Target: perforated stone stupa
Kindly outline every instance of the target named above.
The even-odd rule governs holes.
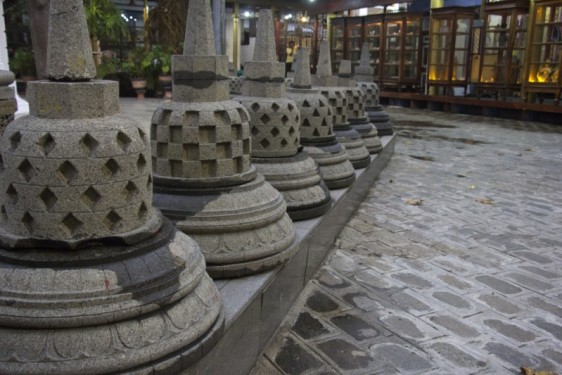
[[[349,186],[355,181],[355,174],[353,166],[349,160],[346,151],[338,141],[333,130],[333,114],[332,109],[327,99],[319,93],[319,90],[311,87],[310,60],[308,47],[301,47],[295,61],[296,65],[294,81],[291,86],[287,87],[287,97],[295,102],[301,114],[300,134],[301,138],[300,142],[304,146],[304,150],[318,163],[321,174],[328,188],[337,189]]]
[[[388,115],[383,109],[379,102],[379,97],[380,91],[378,85],[373,81],[374,69],[370,64],[369,47],[367,42],[363,44],[361,54],[360,64],[355,70],[356,86],[361,89],[365,95],[365,108],[368,117],[371,122],[377,129],[379,136],[392,135],[393,133],[393,126]]]
[[[313,85],[318,86],[320,93],[328,99],[334,116],[334,130],[339,141],[345,148],[348,154],[348,159],[356,169],[363,168],[370,164],[370,159],[369,153],[361,136],[351,125],[348,120],[348,102],[345,90],[346,88],[338,86],[338,77],[332,74],[331,60],[329,47],[327,41],[322,41],[320,47],[319,58],[316,75],[311,76]]]
[[[371,154],[375,154],[382,150],[382,145],[376,129],[369,119],[365,109],[365,96],[362,90],[356,86],[356,82],[352,76],[352,65],[350,60],[341,60],[339,67],[339,82],[340,86],[345,87],[345,91],[348,99],[348,119],[355,130],[357,130],[363,139],[367,148]]]
[[[275,47],[274,24],[271,10],[261,9],[258,22],[255,51],[253,61],[245,63],[245,80],[242,87],[243,96],[235,97],[250,113],[250,132],[252,136],[252,159],[257,168],[273,186],[281,192],[287,204],[289,216],[294,220],[300,220],[318,216],[326,212],[331,206],[331,196],[321,177],[317,163],[300,146],[300,113],[296,103],[285,97],[286,91],[284,76],[285,72],[285,64],[278,62]]]
[[[184,55],[173,57],[173,101],[161,105],[154,113],[151,127],[152,163],[155,176],[154,203],[184,232],[192,236],[199,243],[207,261],[207,269],[213,277],[231,277],[258,272],[285,262],[296,248],[293,224],[286,213],[286,205],[281,194],[271,186],[250,162],[251,143],[248,112],[242,105],[229,99],[228,62],[227,56],[216,56],[209,0],[190,0],[189,5]]]
[[[218,290],[206,272],[204,258],[195,241],[178,231],[151,206],[152,184],[148,130],[119,113],[118,84],[112,81],[94,81],[95,70],[82,1],[51,0],[47,72],[51,80],[30,82],[28,88],[30,115],[11,122],[1,139],[0,218],[0,374],[24,374],[175,373],[188,366],[210,350],[222,330],[224,320]]]

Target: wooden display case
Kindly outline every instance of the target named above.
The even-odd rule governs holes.
[[[382,68],[380,80],[382,88],[391,87],[397,89],[413,89],[418,88],[420,84],[421,54],[421,28],[423,15],[410,13],[403,13],[399,14],[387,14],[383,25],[382,62]]]
[[[363,41],[363,17],[354,17],[352,18],[346,18],[346,44],[345,57],[347,60],[351,60],[354,64],[358,64],[360,59],[361,49]]]
[[[383,15],[377,15],[375,16],[369,16],[365,18],[364,27],[364,41],[368,43],[370,55],[370,62],[374,69],[374,80],[378,82],[380,80],[382,56],[383,22]]]
[[[469,76],[470,47],[473,21],[476,15],[476,8],[450,7],[433,10],[430,23],[430,34],[428,78],[429,93],[435,95],[465,95]]]
[[[546,1],[536,0],[531,11],[530,36],[527,51],[528,61],[526,65],[526,79],[524,83],[524,96],[527,101],[534,102],[552,102],[557,105],[561,101],[562,79],[559,73],[562,63],[562,1]]]
[[[332,68],[336,73],[341,60],[345,58],[345,18],[332,18],[330,21],[330,47],[332,63]]]
[[[483,6],[484,11],[483,15],[484,25],[480,58],[480,65],[479,78],[476,84],[476,92],[478,96],[490,96],[504,99],[512,97],[516,98],[520,97],[525,59],[525,44],[527,39],[528,19],[528,1],[515,1],[487,2]]]

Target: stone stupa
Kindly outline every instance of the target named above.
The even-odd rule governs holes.
[[[293,220],[301,220],[323,215],[331,206],[332,200],[328,189],[321,177],[317,163],[300,146],[300,113],[296,103],[285,97],[286,91],[284,76],[285,63],[278,62],[275,47],[274,24],[272,10],[262,9],[259,14],[255,51],[253,60],[245,63],[245,80],[242,87],[243,96],[235,97],[250,113],[250,132],[252,136],[252,160],[257,169],[275,188],[281,192],[287,204],[287,212]]]
[[[312,76],[312,82],[314,86],[317,86],[321,94],[328,99],[334,116],[333,124],[335,133],[338,140],[345,148],[348,154],[348,159],[356,169],[364,168],[370,164],[370,155],[360,134],[351,125],[348,120],[348,103],[345,88],[338,85],[338,77],[332,74],[331,60],[329,46],[327,41],[322,41],[320,45],[319,59],[316,74]]]
[[[355,70],[355,78],[357,87],[361,89],[365,95],[365,109],[370,122],[377,128],[378,136],[393,135],[393,126],[388,115],[383,109],[379,102],[379,97],[380,91],[378,85],[373,81],[374,69],[370,64],[369,49],[369,45],[366,41],[362,46],[360,64]]]
[[[14,115],[17,110],[17,103],[14,92],[13,88],[9,86],[15,81],[15,77],[14,73],[6,70],[0,70],[0,136],[1,136],[5,128],[10,122],[14,120]]]
[[[350,60],[341,60],[339,67],[338,82],[340,86],[345,87],[345,91],[348,99],[348,119],[354,129],[357,130],[362,137],[366,147],[371,154],[376,154],[382,150],[382,145],[375,127],[370,121],[365,110],[365,95],[361,89],[357,87],[356,82],[352,76],[352,65]]]
[[[189,366],[210,350],[222,332],[224,321],[218,290],[205,271],[205,262],[197,243],[179,231],[152,206],[151,154],[147,129],[119,114],[118,87],[117,82],[93,80],[96,73],[82,1],[51,0],[48,45],[47,80],[31,82],[27,88],[31,114],[11,122],[1,139],[0,220],[0,374],[63,374],[176,373]]]
[[[179,229],[193,237],[199,244],[207,262],[207,271],[214,277],[234,277],[254,273],[277,266],[287,260],[297,248],[293,224],[286,213],[287,207],[282,195],[270,185],[251,163],[251,142],[248,112],[242,105],[229,99],[228,56],[217,56],[214,46],[210,4],[208,0],[191,0],[189,4],[184,55],[174,56],[172,65],[173,93],[172,102],[162,104],[154,113],[151,126],[152,161],[155,184],[154,204],[173,220]]]
[[[309,49],[305,47],[301,47],[295,61],[296,65],[295,75],[292,85],[287,88],[287,97],[294,101],[297,105],[301,114],[300,141],[307,153],[318,163],[321,174],[328,188],[337,189],[349,186],[355,181],[355,174],[353,166],[348,159],[347,152],[338,141],[333,130],[333,112],[328,100],[320,94],[318,89],[311,86],[310,62]]]

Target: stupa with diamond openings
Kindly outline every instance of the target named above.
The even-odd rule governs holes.
[[[361,52],[360,65],[355,70],[355,78],[357,87],[361,89],[365,95],[365,109],[370,122],[377,128],[378,136],[393,135],[393,126],[387,113],[383,109],[379,102],[379,97],[380,91],[378,85],[373,81],[374,69],[370,64],[369,49],[368,43],[367,42],[363,44]]]
[[[151,126],[152,161],[155,183],[154,203],[168,217],[172,219],[180,230],[190,235],[199,243],[207,261],[207,271],[214,277],[234,277],[262,271],[280,264],[288,259],[296,249],[294,227],[286,212],[287,207],[282,195],[267,182],[251,163],[251,145],[249,115],[243,105],[229,99],[228,56],[217,56],[214,46],[210,4],[208,0],[190,0],[189,5],[184,55],[173,56],[172,72],[173,84],[172,102],[162,104],[154,113]]]
[[[328,188],[337,189],[349,186],[355,181],[355,174],[353,166],[348,159],[347,152],[338,141],[333,130],[333,112],[328,100],[320,94],[318,89],[311,86],[310,62],[309,51],[308,47],[301,47],[295,61],[296,65],[294,80],[291,86],[287,87],[287,97],[294,101],[297,105],[301,114],[300,141],[307,153],[318,163],[321,174]]]
[[[117,82],[93,80],[96,73],[82,1],[51,0],[47,70],[49,80],[30,82],[27,88],[31,114],[11,122],[1,139],[0,218],[0,374],[58,374],[175,373],[189,366],[209,350],[222,332],[224,320],[218,290],[205,271],[205,262],[197,244],[190,238],[177,230],[152,205],[151,155],[148,130],[119,113]]]
[[[250,113],[250,132],[252,136],[252,160],[258,169],[273,186],[281,192],[287,204],[287,211],[292,220],[301,220],[322,215],[331,207],[331,196],[321,177],[317,163],[300,146],[300,113],[296,103],[285,96],[286,90],[284,77],[285,67],[283,63],[278,62],[275,47],[274,23],[271,10],[261,9],[258,23],[254,59],[245,64],[245,78],[242,88],[243,96],[235,97]]]
[[[376,129],[369,119],[365,110],[365,95],[361,89],[357,87],[356,82],[352,76],[352,65],[350,60],[341,60],[339,67],[339,85],[345,88],[348,101],[348,119],[354,129],[357,130],[362,137],[366,147],[371,154],[376,154],[382,150],[382,145]]]
[[[333,112],[334,126],[334,130],[339,141],[345,148],[348,154],[348,159],[356,169],[365,168],[370,162],[370,155],[360,134],[351,125],[348,120],[348,102],[345,88],[339,86],[338,77],[332,75],[331,59],[329,47],[327,41],[322,41],[320,45],[319,59],[316,74],[312,76],[312,82],[314,86],[317,86],[321,94],[328,99]]]

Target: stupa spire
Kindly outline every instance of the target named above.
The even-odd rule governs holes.
[[[293,81],[292,87],[299,88],[311,88],[310,60],[309,51],[309,47],[300,47],[297,58],[298,64],[296,64],[296,70],[295,75]]]
[[[317,71],[316,75],[319,77],[324,76],[332,76],[332,65],[329,46],[327,41],[325,40],[321,42],[319,52],[319,59],[317,67]]]
[[[91,45],[83,3],[82,1],[70,0],[51,0],[48,37],[47,72],[47,76],[50,80],[57,81],[83,81],[93,79],[96,75],[96,70],[93,58]]]
[[[184,43],[184,50],[183,54],[187,56],[213,56],[217,55],[214,43],[214,37],[211,8],[209,0],[189,0],[186,31]]]
[[[254,52],[253,61],[258,62],[262,61],[273,62],[277,62],[276,48],[274,30],[274,22],[272,12],[270,9],[261,9],[259,12],[259,18],[257,24],[256,44]]]

